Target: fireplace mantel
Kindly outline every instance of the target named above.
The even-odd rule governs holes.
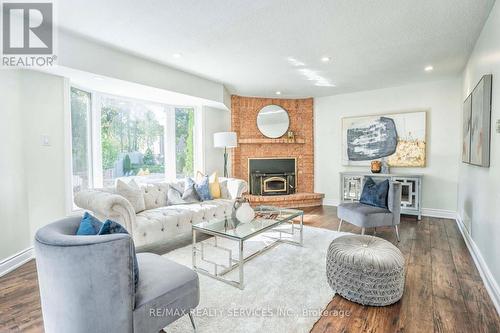
[[[275,139],[267,138],[240,138],[238,141],[239,144],[305,144],[306,140],[303,138],[287,139],[289,138],[279,138]]]

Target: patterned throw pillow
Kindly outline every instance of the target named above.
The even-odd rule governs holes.
[[[371,177],[367,177],[365,181],[360,199],[360,203],[377,207],[384,208],[388,209],[388,200],[389,180],[385,180],[378,183],[375,182]]]
[[[187,203],[199,202],[201,200],[200,199],[195,189],[195,184],[194,180],[189,177],[186,177],[185,182],[184,191],[182,197],[183,200]]]
[[[210,193],[209,182],[209,178],[208,176],[204,176],[201,180],[196,182],[194,185],[195,190],[202,202],[203,201],[212,200],[212,197]]]
[[[119,179],[118,178],[116,185],[116,193],[126,198],[132,205],[134,209],[135,213],[138,213],[145,210],[146,206],[145,205],[144,195],[142,190],[133,179],[128,184]]]
[[[98,233],[98,235],[106,235],[120,233],[129,234],[128,232],[123,226],[116,222],[112,221],[108,219],[103,223],[101,228]],[[135,287],[137,288],[138,283],[139,279],[139,271],[137,259],[135,250],[135,246],[132,246],[133,248],[133,258],[134,262],[133,265],[134,275],[134,279]],[[133,241],[131,238],[132,245],[133,245]]]
[[[213,199],[217,199],[221,198],[221,188],[218,177],[217,172],[213,172],[209,177],[209,186],[210,194]],[[197,174],[196,179],[197,182],[201,182],[203,177],[207,176],[198,170]]]

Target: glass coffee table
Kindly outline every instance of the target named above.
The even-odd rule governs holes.
[[[280,208],[268,206],[260,206],[255,208],[256,216],[251,222],[243,223],[231,218],[207,221],[192,225],[192,264],[195,271],[231,285],[243,289],[244,287],[244,263],[250,260],[281,243],[291,244],[297,246],[302,246],[303,242],[303,211],[295,209]],[[245,241],[246,241],[258,235],[267,236],[265,232],[271,232],[280,236],[278,237],[268,236],[273,242],[245,257],[244,252]],[[209,260],[205,256],[208,247],[214,247],[227,252],[228,256],[227,264],[222,264]],[[217,243],[219,237],[237,242],[238,248],[238,257],[233,259],[232,250]],[[214,236],[214,244],[207,244],[204,242],[196,243],[196,239],[197,233]],[[214,268],[214,274],[206,269],[197,266],[197,257]],[[239,279],[236,281],[226,278],[225,275],[237,268],[239,271]],[[282,236],[283,233],[290,235],[292,239],[283,239]],[[293,239],[298,235],[298,240]],[[293,221],[297,219],[300,221]]]

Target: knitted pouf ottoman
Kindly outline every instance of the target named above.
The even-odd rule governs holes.
[[[401,298],[404,290],[405,268],[405,261],[401,251],[388,241],[377,237],[362,235],[346,235],[334,239],[329,247],[326,262],[326,270],[328,282],[335,292],[347,299],[364,305],[383,306],[395,303]]]

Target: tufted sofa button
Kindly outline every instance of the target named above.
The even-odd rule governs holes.
[[[164,230],[163,226],[161,229],[162,233]]]
[[[177,223],[176,226],[179,227],[179,223]]]

